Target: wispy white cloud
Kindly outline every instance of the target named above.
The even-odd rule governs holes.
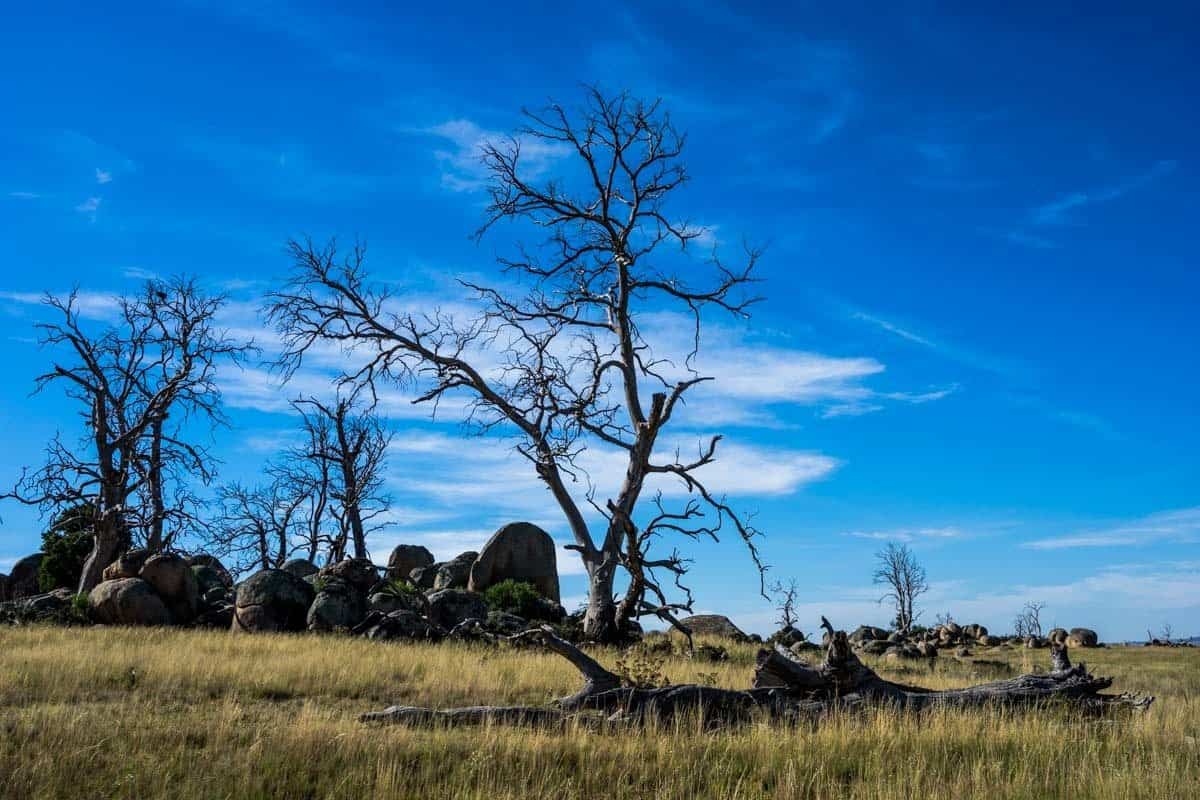
[[[505,134],[484,128],[471,120],[459,118],[424,128],[402,128],[402,133],[431,136],[445,143],[434,150],[434,155],[441,166],[443,187],[454,192],[473,192],[481,190],[487,185],[488,173],[482,161],[483,148],[490,143],[499,144],[507,138]],[[519,167],[522,171],[522,177],[535,178],[543,174],[555,162],[567,156],[570,151],[565,145],[527,136],[517,136],[517,142],[520,148]]]
[[[1044,538],[1024,543],[1023,547],[1040,550],[1055,550],[1073,548],[1136,546],[1162,541],[1191,542],[1200,540],[1200,506],[1176,510],[1157,512],[1135,520],[1119,524],[1088,529],[1064,536]]]
[[[1086,191],[1072,191],[1061,194],[1049,201],[1031,209],[1025,222],[1003,233],[1003,238],[1016,245],[1044,250],[1057,248],[1059,244],[1046,235],[1034,231],[1051,229],[1079,223],[1086,209],[1115,201],[1151,183],[1169,175],[1177,169],[1179,163],[1174,160],[1160,160],[1144,171],[1125,180]]]
[[[921,346],[945,358],[973,368],[1012,378],[1028,376],[1030,366],[1021,360],[978,351],[961,343],[915,331],[912,325],[901,324],[877,314],[835,301],[834,306],[838,311],[847,315],[850,319],[868,324],[909,343]],[[951,393],[959,387],[955,385],[949,389]]]
[[[118,297],[115,293],[89,290],[77,290],[74,306],[82,318],[100,321],[106,321],[115,318],[118,306]],[[7,301],[22,306],[42,306],[46,297],[44,293],[0,291],[0,300]],[[59,295],[64,297],[66,292]]]
[[[1045,204],[1035,207],[1030,214],[1032,223],[1039,226],[1062,225],[1072,221],[1072,212],[1089,206],[1110,202],[1146,185],[1175,171],[1179,163],[1173,160],[1160,160],[1147,170],[1124,181],[1086,192],[1080,191],[1069,192]]]
[[[160,276],[156,271],[134,266],[128,267],[122,270],[122,276],[129,279],[142,281],[157,280]]]
[[[943,540],[961,538],[964,534],[961,528],[954,526],[902,528],[886,530],[860,531],[854,531],[844,534],[849,537],[881,541],[892,541],[904,543],[909,543],[920,540]]]
[[[114,179],[111,171],[107,171],[96,167],[95,174],[96,182],[101,185],[109,183]]]
[[[89,216],[94,220],[103,199],[97,196],[92,196],[75,206],[75,211]]]

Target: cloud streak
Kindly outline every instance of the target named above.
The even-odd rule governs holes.
[[[1161,541],[1184,542],[1200,541],[1200,506],[1183,509],[1159,512],[1128,522],[1112,526],[1080,531],[1066,536],[1043,538],[1024,543],[1022,547],[1038,550],[1054,550],[1078,548],[1141,546]]]

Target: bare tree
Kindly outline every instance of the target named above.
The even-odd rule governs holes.
[[[794,628],[797,621],[795,609],[799,592],[798,582],[794,577],[786,582],[778,581],[771,587],[771,592],[775,596],[777,603],[776,607],[779,613],[777,621],[782,629]]]
[[[756,531],[697,475],[716,458],[720,435],[700,441],[693,456],[661,455],[662,436],[688,392],[712,378],[696,371],[703,311],[712,308],[744,319],[754,298],[747,291],[759,252],[748,247],[744,262],[733,268],[712,254],[704,271],[685,255],[704,231],[679,219],[666,202],[688,177],[681,159],[685,140],[659,105],[592,90],[578,113],[554,104],[540,112],[526,112],[527,125],[507,141],[484,145],[481,159],[490,175],[490,201],[479,237],[503,221],[546,233],[544,242],[523,246],[500,264],[526,289],[510,290],[466,282],[484,308],[478,317],[464,323],[439,312],[419,314],[405,310],[384,286],[371,283],[364,267],[365,249],[360,244],[341,257],[332,244],[290,243],[294,272],[285,286],[271,297],[268,313],[286,344],[281,360],[287,372],[295,371],[313,346],[339,344],[359,362],[343,379],[375,393],[381,382],[420,385],[419,401],[435,403],[454,394],[467,399],[466,423],[478,434],[507,434],[561,508],[590,581],[585,633],[596,640],[617,639],[629,618],[651,613],[667,616],[691,601],[669,602],[655,570],[678,580],[687,570],[681,557],[655,558],[645,549],[657,534],[715,539],[727,525],[746,543],[757,565]],[[578,458],[592,447],[612,448],[625,460],[624,481],[612,495],[601,499]],[[654,348],[645,314],[672,310],[685,313],[694,334],[687,352],[666,353]],[[674,512],[660,510],[647,521],[638,510],[648,480],[658,476],[680,480],[695,501]],[[521,141],[533,141],[569,155],[562,179],[534,179],[522,156]],[[628,573],[633,588],[618,606],[614,590],[618,569]],[[594,529],[582,509],[589,503],[602,520]],[[574,494],[570,485],[581,480],[589,486],[583,498]]]
[[[1040,621],[1040,614],[1047,605],[1043,602],[1027,602],[1014,620],[1014,633],[1020,638],[1033,637],[1043,637],[1042,625]]]
[[[185,492],[177,490],[169,507],[165,487],[167,472],[176,468],[204,480],[211,475],[211,461],[203,449],[187,442],[167,421],[175,410],[183,419],[198,410],[215,415],[218,398],[213,380],[214,365],[222,359],[238,360],[252,345],[236,345],[214,327],[214,316],[224,299],[205,296],[193,281],[151,282],[142,294],[114,300],[117,323],[92,330],[81,319],[75,291],[63,298],[47,294],[45,303],[59,319],[37,325],[42,346],[65,350],[65,357],[36,379],[36,392],[53,383],[65,385],[67,395],[81,404],[86,434],[78,448],[71,448],[57,435],[48,446],[45,465],[36,471],[25,470],[13,489],[1,497],[40,507],[46,513],[83,502],[92,504],[94,545],[80,578],[79,591],[88,591],[100,581],[103,569],[131,544],[134,531],[149,532],[148,543],[164,547],[163,521],[174,514],[184,514]]]
[[[1160,636],[1166,643],[1171,644],[1174,637],[1173,626],[1168,622],[1163,624],[1162,628],[1160,630]]]
[[[299,527],[303,525],[302,512],[307,496],[302,487],[292,482],[286,472],[272,468],[268,473],[271,479],[267,484],[251,487],[233,483],[220,487],[217,491],[220,513],[210,524],[206,544],[217,555],[228,560],[236,573],[250,568],[265,569],[279,568],[293,553]]]
[[[313,515],[319,528],[328,499],[336,502],[336,508],[330,509],[339,522],[340,532],[333,538],[330,556],[332,561],[344,559],[348,543],[352,545],[355,559],[368,559],[366,537],[375,527],[372,522],[387,511],[388,499],[382,489],[384,460],[392,435],[374,412],[358,408],[354,396],[340,396],[330,403],[313,398],[303,398],[292,403],[302,416],[308,447],[301,455],[311,463],[310,477],[315,478],[313,489],[319,493],[322,511]]]
[[[887,587],[887,592],[878,599],[880,604],[887,602],[896,610],[895,627],[900,633],[907,633],[920,615],[916,607],[916,600],[929,589],[925,571],[907,545],[890,543],[884,549],[876,554],[877,568],[874,574],[874,584]]]
[[[252,343],[237,341],[216,327],[216,317],[225,302],[224,296],[207,294],[193,278],[176,278],[168,281],[148,280],[141,297],[129,305],[130,313],[145,318],[155,352],[152,369],[147,372],[147,382],[139,387],[148,404],[161,387],[169,384],[175,374],[186,377],[176,383],[175,397],[152,419],[134,467],[140,476],[139,491],[142,497],[135,532],[141,532],[144,546],[154,553],[170,547],[182,532],[198,529],[200,501],[190,487],[197,481],[207,486],[215,475],[215,461],[198,435],[197,426],[212,428],[226,424],[215,374],[221,362],[238,365],[256,349]]]

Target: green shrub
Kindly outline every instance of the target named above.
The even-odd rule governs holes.
[[[71,507],[60,513],[50,528],[42,534],[42,551],[44,555],[40,565],[38,579],[40,589],[44,592],[63,587],[75,588],[79,583],[84,563],[92,551],[93,533],[92,529],[93,505],[84,503]]]
[[[381,593],[403,598],[411,598],[423,594],[420,589],[408,580],[401,578],[389,580],[379,591]]]
[[[528,620],[541,619],[549,619],[550,605],[531,583],[512,579],[506,579],[486,589],[483,593],[483,598],[491,610],[511,613]]]

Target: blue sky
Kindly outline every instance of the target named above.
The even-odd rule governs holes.
[[[1151,2],[1123,15],[1011,4],[1001,14],[960,14],[923,2],[838,10],[687,4],[681,12],[653,4],[452,5],[400,12],[383,4],[210,3],[10,8],[0,43],[0,103],[0,236],[6,247],[0,290],[0,407],[6,430],[0,473],[12,480],[57,429],[75,431],[73,411],[58,394],[27,395],[44,359],[32,342],[40,292],[78,286],[98,322],[111,310],[106,298],[153,274],[195,273],[233,296],[226,323],[271,344],[254,311],[264,289],[287,268],[281,244],[293,235],[367,237],[373,272],[402,286],[406,303],[456,307],[455,276],[491,273],[505,240],[470,241],[484,204],[474,150],[484,138],[516,127],[521,106],[579,99],[581,81],[663,98],[688,138],[691,183],[678,205],[718,247],[765,241],[763,304],[748,325],[717,319],[704,344],[717,381],[680,431],[724,430],[730,446],[709,479],[757,515],[772,576],[799,579],[805,627],[825,612],[841,626],[888,619],[870,582],[872,553],[888,540],[908,542],[930,572],[926,619],[941,611],[1003,631],[1025,599],[1045,601],[1050,622],[1094,627],[1107,639],[1138,637],[1166,622],[1191,635],[1200,603],[1200,458],[1196,241],[1199,17]],[[442,558],[479,543],[502,521],[525,517],[566,538],[551,502],[498,442],[463,446],[452,416],[433,422],[398,396],[386,405],[399,432],[389,468],[395,523],[373,542],[379,560],[394,541],[425,542]],[[286,397],[327,386],[332,358],[280,390],[260,368],[225,376],[232,431],[217,435],[223,478],[249,479],[292,429]],[[754,630],[767,631],[773,616],[737,543],[694,547],[698,609],[724,611]],[[26,508],[0,508],[0,570],[36,547],[39,522]],[[585,587],[570,553],[560,554],[566,596],[581,597]],[[656,332],[668,343],[678,331],[663,317]],[[601,483],[614,466],[600,457],[592,465]],[[557,154],[538,155],[551,172]]]

